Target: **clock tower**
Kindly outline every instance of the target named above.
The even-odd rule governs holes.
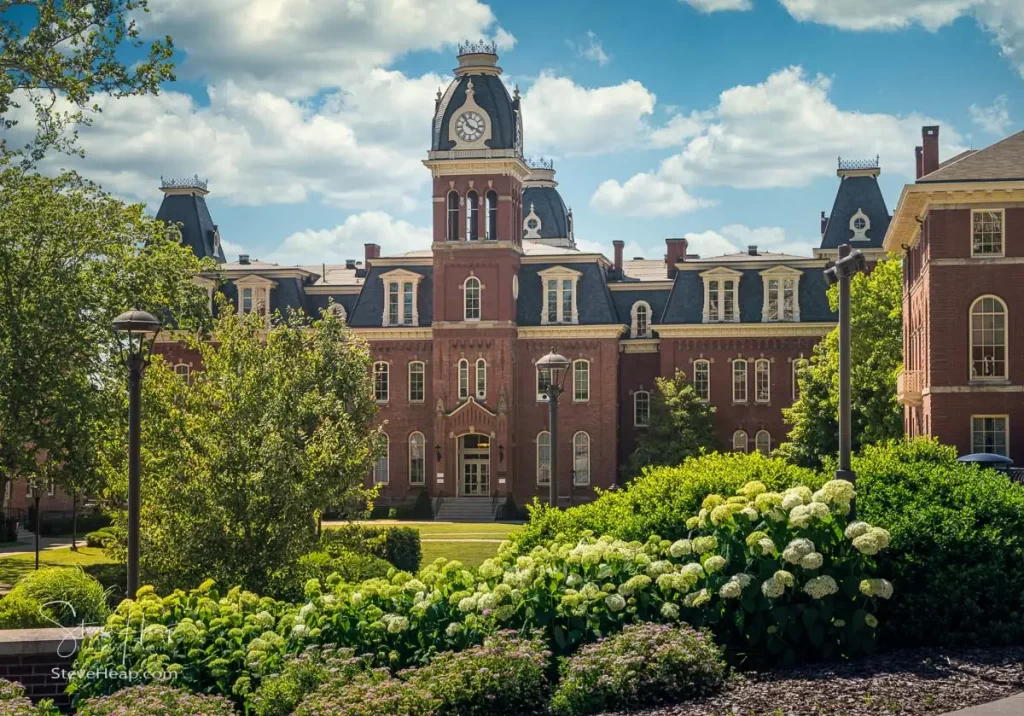
[[[514,388],[518,275],[522,253],[522,187],[530,172],[522,152],[523,133],[518,90],[511,96],[502,80],[495,44],[480,42],[460,45],[455,75],[447,89],[436,97],[430,149],[425,163],[433,177],[433,373],[436,414],[435,435],[442,439],[443,471],[454,478],[445,482],[445,494],[461,499],[490,498],[510,491],[514,457],[511,407]]]

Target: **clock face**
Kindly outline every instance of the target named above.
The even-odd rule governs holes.
[[[485,127],[485,121],[481,114],[475,111],[467,111],[459,116],[456,121],[455,131],[458,137],[462,140],[468,142],[474,142],[478,140],[483,136]]]

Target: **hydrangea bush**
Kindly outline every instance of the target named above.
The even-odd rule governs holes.
[[[576,540],[557,538],[523,553],[518,545],[506,544],[476,571],[441,559],[414,575],[396,571],[388,578],[347,585],[333,574],[325,588],[317,579],[306,584],[306,603],[290,606],[234,590],[218,601],[213,594],[175,594],[163,599],[147,591],[135,602],[123,602],[103,633],[84,646],[78,665],[93,668],[117,665],[124,657],[136,667],[178,669],[189,686],[246,699],[265,676],[279,672],[285,653],[298,653],[312,645],[331,644],[352,648],[376,666],[394,669],[427,664],[437,652],[466,649],[499,629],[542,630],[554,651],[565,655],[581,644],[596,641],[635,621],[683,622],[710,629],[735,662],[784,663],[870,652],[877,641],[877,603],[891,595],[893,587],[877,576],[875,559],[890,541],[885,529],[847,520],[854,493],[851,483],[832,480],[816,491],[801,486],[774,493],[755,480],[731,496],[710,495],[686,523],[687,533],[671,542],[652,535],[645,543],[588,535]],[[73,683],[86,695],[112,687],[102,682]]]

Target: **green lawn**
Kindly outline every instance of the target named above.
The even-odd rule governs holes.
[[[69,548],[63,548],[40,551],[40,566],[80,566],[84,568],[92,565],[113,563],[104,554],[102,548],[92,548],[80,546],[78,552],[74,552]],[[18,554],[8,555],[0,554],[0,584],[12,586],[22,574],[35,569],[34,554]]]
[[[509,533],[521,530],[523,526],[519,524],[490,522],[482,523],[449,523],[378,520],[367,523],[377,526],[403,526],[415,528],[420,532],[422,552],[421,565],[426,566],[440,557],[452,560],[458,560],[469,566],[478,566],[486,559],[494,555],[500,543]],[[329,527],[331,522],[324,525]]]

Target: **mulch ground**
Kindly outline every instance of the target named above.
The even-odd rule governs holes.
[[[647,710],[628,712],[633,716],[916,716],[940,714],[997,700],[1024,691],[1024,648],[953,650],[926,649],[898,651],[858,661],[758,674],[736,675],[720,693],[710,698]]]

